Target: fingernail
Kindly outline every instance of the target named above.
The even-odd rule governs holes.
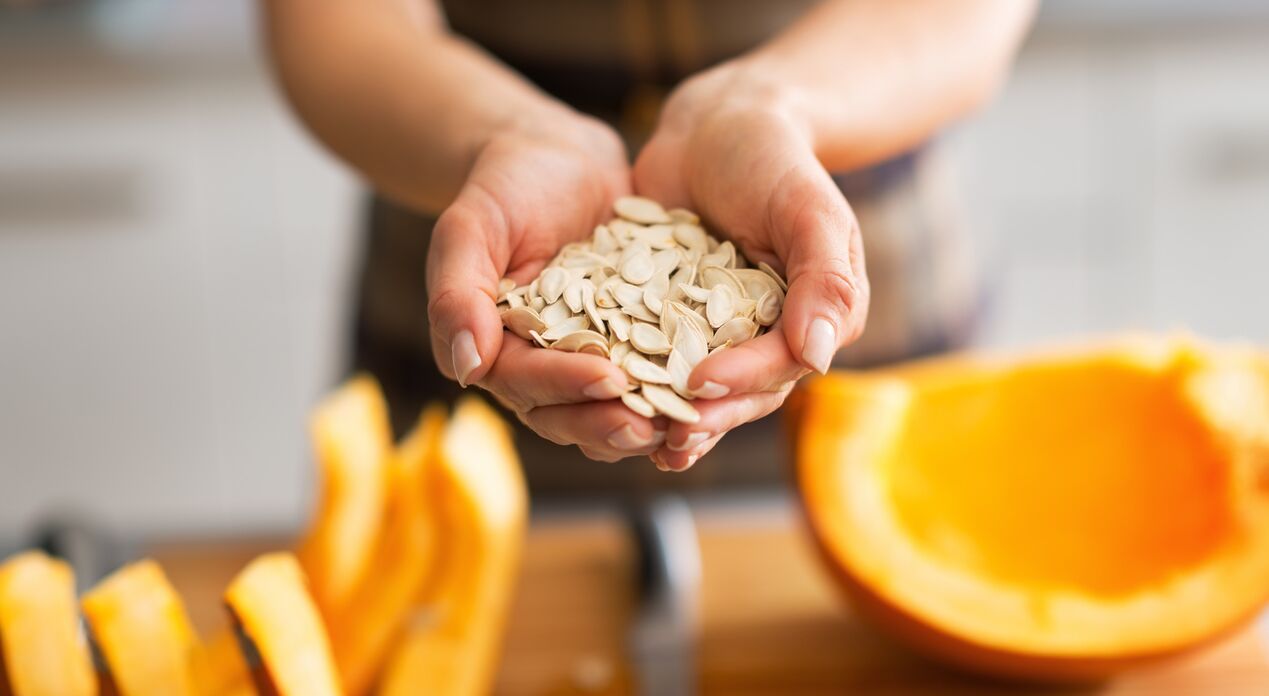
[[[454,337],[451,344],[452,348],[452,359],[454,372],[461,386],[465,388],[468,384],[468,379],[473,372],[482,365],[482,361],[475,344],[474,336],[470,330],[465,329],[458,332]]]
[[[649,444],[659,446],[664,443],[667,433],[665,430],[654,430],[653,436]]]
[[[820,317],[812,321],[806,333],[802,355],[804,362],[822,374],[827,372],[836,349],[836,331],[834,327],[827,319]]]
[[[693,466],[695,462],[699,459],[699,455],[690,455],[686,461],[681,467],[676,468],[672,469],[677,472],[682,472],[687,470]]]
[[[619,397],[623,391],[621,387],[612,379],[607,376],[587,385],[582,389],[582,393],[587,397],[594,400],[609,400]]]
[[[657,455],[655,452],[649,456],[650,460],[653,462],[658,470],[664,472],[668,472],[670,471],[669,467],[662,462]]]
[[[695,396],[699,398],[710,399],[717,399],[725,397],[730,392],[727,386],[711,381],[705,381],[702,386],[694,391]]]
[[[683,442],[677,444],[673,443],[668,444],[668,448],[674,451],[685,451],[693,448],[705,441],[709,437],[709,433],[705,432],[695,432],[689,434]]]
[[[651,438],[647,438],[639,436],[631,425],[627,424],[622,426],[610,433],[607,439],[608,444],[616,449],[625,450],[632,450],[644,447],[651,443]]]

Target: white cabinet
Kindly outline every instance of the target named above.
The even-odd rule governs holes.
[[[1202,31],[1040,31],[1024,50],[1008,88],[985,114],[963,127],[951,140],[962,157],[974,218],[993,233],[986,238],[995,306],[982,339],[987,343],[1019,344],[1085,333],[1130,329],[1188,329],[1208,337],[1269,342],[1269,92],[1262,87],[1269,70],[1269,46],[1260,31],[1208,26]]]
[[[358,225],[358,190],[351,178],[299,132],[256,59],[183,64],[152,60],[75,57],[73,51],[48,51],[9,65],[0,76],[0,530],[12,535],[41,513],[58,506],[83,511],[121,528],[159,530],[296,523],[310,492],[305,416],[314,399],[335,379],[341,366],[348,273]]]

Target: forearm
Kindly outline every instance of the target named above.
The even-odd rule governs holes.
[[[300,117],[328,147],[363,173],[382,193],[419,210],[438,211],[455,197],[483,144],[497,133],[553,121],[562,129],[576,115],[464,40],[448,33],[433,7],[425,3],[378,0],[316,3],[297,0],[266,0],[269,45],[280,80]]]
[[[1008,71],[1011,60],[1030,23],[1036,3],[1029,0],[834,0],[820,5],[767,44],[727,66],[737,96],[777,103],[803,125],[818,157],[830,171],[848,170],[883,160],[918,145],[943,126],[975,109],[991,96]]]

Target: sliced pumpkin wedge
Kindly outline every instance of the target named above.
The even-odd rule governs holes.
[[[508,610],[518,573],[528,509],[527,493],[509,429],[494,411],[476,398],[461,400],[443,434],[438,458],[436,493],[440,507],[440,576],[427,592],[417,617],[388,662],[379,693],[385,696],[405,696],[424,693],[439,696],[490,693],[494,681]]]
[[[99,692],[87,646],[80,636],[73,572],[67,564],[37,551],[30,551],[15,555],[0,565],[0,680],[0,690],[6,689],[15,696],[91,696]]]
[[[330,625],[336,661],[347,693],[357,695],[366,693],[383,663],[393,642],[401,633],[432,563],[437,541],[434,498],[431,488],[434,467],[445,422],[444,407],[435,406],[427,408],[412,433],[398,447],[392,458],[387,516],[367,573],[351,600]]]
[[[241,650],[237,637],[231,628],[226,627],[216,633],[202,644],[196,654],[193,666],[195,677],[204,696],[254,696],[255,691],[252,685],[252,675]]]
[[[314,597],[326,620],[336,616],[365,574],[383,521],[389,463],[392,453],[391,431],[383,395],[377,382],[366,375],[350,381],[324,400],[316,409],[311,427],[315,451],[322,474],[318,510],[309,533],[300,545],[298,555],[310,581]]]
[[[326,696],[342,694],[325,626],[307,589],[303,571],[292,553],[279,552],[260,556],[247,565],[232,581],[225,594],[226,602],[235,619],[260,656],[263,682],[256,686],[261,693],[285,696]]]
[[[1203,644],[1254,615],[1269,596],[1269,378],[1260,359],[1247,349],[1212,347],[1188,339],[1138,337],[1091,348],[1059,350],[1017,360],[960,356],[874,373],[839,373],[814,380],[800,399],[796,439],[798,483],[807,516],[824,556],[861,612],[923,651],[963,668],[1013,677],[1050,681],[1083,681]]]
[[[201,696],[194,673],[194,664],[199,648],[198,641],[182,602],[157,563],[151,560],[144,560],[123,567],[100,582],[82,598],[81,607],[106,664],[111,681],[121,696],[143,696],[162,693],[177,696]]]

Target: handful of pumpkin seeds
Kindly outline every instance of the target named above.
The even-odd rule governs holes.
[[[694,423],[700,420],[686,382],[693,368],[708,355],[760,335],[779,318],[787,288],[785,280],[765,262],[752,269],[729,241],[720,242],[703,228],[697,215],[685,209],[667,210],[648,198],[629,196],[614,201],[615,219],[596,228],[590,240],[566,245],[537,278],[524,287],[505,277],[500,283],[498,300],[504,325],[515,334],[542,347],[604,356],[623,369],[634,387],[621,396],[627,407],[646,418],[661,414],[676,421]]]

